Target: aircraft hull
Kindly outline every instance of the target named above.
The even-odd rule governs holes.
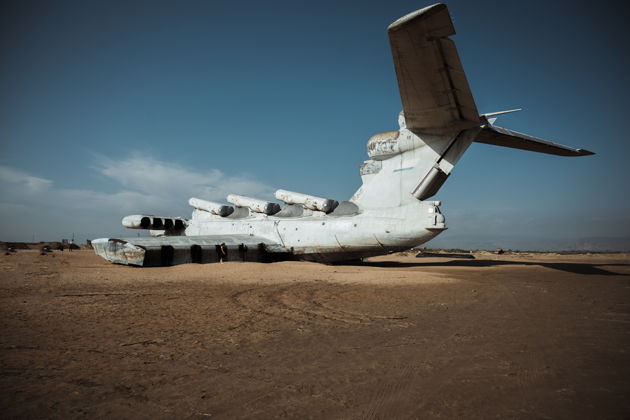
[[[435,212],[428,213],[435,206],[418,202],[413,205],[367,212],[358,215],[341,217],[313,216],[295,219],[275,217],[259,214],[245,218],[232,220],[220,217],[209,217],[207,212],[194,214],[184,235],[119,239],[105,238],[94,240],[92,244],[97,254],[114,263],[138,266],[162,266],[189,263],[218,263],[220,256],[218,248],[223,242],[228,252],[227,261],[247,261],[268,262],[282,260],[303,260],[327,263],[354,260],[406,250],[430,240],[445,229],[443,218],[437,220]]]

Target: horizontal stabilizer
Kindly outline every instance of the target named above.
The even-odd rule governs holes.
[[[500,127],[491,125],[486,125],[479,133],[475,141],[476,142],[512,148],[562,156],[585,156],[594,154],[595,153],[584,149],[577,149],[537,138]]]

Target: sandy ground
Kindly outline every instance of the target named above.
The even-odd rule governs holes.
[[[328,266],[302,262],[190,265],[162,268],[132,268],[110,264],[87,251],[41,254],[33,250],[0,257],[0,417],[5,418],[352,418],[630,418],[630,255],[509,255],[477,254],[474,260],[396,256],[379,257],[362,266]]]

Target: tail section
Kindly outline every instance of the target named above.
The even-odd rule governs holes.
[[[452,171],[454,167],[475,138],[481,127],[430,135],[426,134],[421,136],[407,129],[403,113],[399,116],[400,130],[376,134],[367,142],[368,154],[371,159],[365,162],[360,168],[363,184],[351,199],[361,207],[369,208],[398,207],[417,200],[425,200],[435,195]]]
[[[400,131],[374,135],[368,143],[368,155],[372,158],[361,166],[363,184],[351,200],[364,207],[371,208],[400,206],[418,199],[423,200],[435,194],[448,177],[457,162],[477,135],[481,121],[454,43],[448,36],[456,34],[446,5],[436,4],[411,13],[397,20],[388,27],[388,32],[403,110],[399,119]]]
[[[519,111],[511,110],[479,115],[454,43],[449,37],[455,32],[448,10],[444,4],[436,4],[411,13],[392,23],[388,28],[388,32],[403,110],[399,118],[400,130],[373,135],[368,144],[368,154],[371,158],[360,167],[363,184],[351,199],[362,208],[377,208],[402,206],[415,200],[425,200],[436,194],[444,183],[461,157],[473,141],[507,147],[566,156],[582,156],[594,153],[583,149],[576,149],[536,138],[492,125],[498,115]]]

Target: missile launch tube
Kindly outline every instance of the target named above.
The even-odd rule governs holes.
[[[152,223],[151,216],[141,215],[131,215],[125,216],[122,220],[122,225],[127,228],[138,229],[149,229]]]
[[[305,208],[317,211],[322,211],[328,213],[334,210],[334,209],[338,204],[338,202],[334,200],[285,190],[280,189],[275,192],[275,197],[279,200],[283,201],[288,204],[300,204]]]
[[[136,229],[172,230],[179,230],[184,229],[186,225],[186,221],[178,217],[162,217],[150,215],[130,215],[124,217],[122,220],[122,225],[127,228]]]
[[[266,201],[234,194],[227,195],[227,201],[236,206],[241,207],[246,207],[253,211],[253,212],[262,213],[269,215],[275,214],[280,210],[280,206],[276,203]]]
[[[219,216],[225,217],[233,213],[234,209],[232,206],[229,206],[218,203],[216,203],[194,197],[189,199],[189,205],[196,209],[202,210]]]

